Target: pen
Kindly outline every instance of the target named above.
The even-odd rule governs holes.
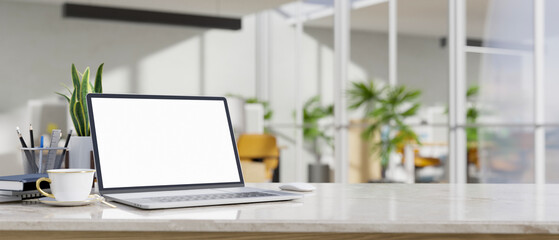
[[[34,148],[34,143],[33,128],[31,124],[29,126],[30,140],[31,148]]]
[[[69,144],[72,133],[72,130],[69,130],[67,138],[65,143],[64,148],[60,156],[55,162],[55,167],[56,169],[61,168],[62,162],[65,156],[68,145]]]
[[[40,142],[39,157],[39,169],[42,170],[42,161],[43,149],[42,149],[44,146],[44,136],[41,136]],[[42,173],[44,172],[39,172]]]
[[[28,150],[24,150],[29,166],[30,171],[33,173],[37,172],[37,167],[35,163],[34,159],[31,152]],[[22,148],[28,148],[21,134],[19,127],[16,127],[16,131],[20,140],[20,142],[22,146]]]

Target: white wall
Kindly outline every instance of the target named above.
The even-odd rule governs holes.
[[[15,126],[27,127],[29,123],[26,107],[28,99],[38,99],[55,98],[54,92],[59,91],[64,92],[61,82],[71,86],[70,67],[73,62],[82,71],[89,65],[94,72],[100,63],[105,63],[104,76],[104,91],[114,93],[139,93],[196,95],[204,93],[211,95],[223,95],[233,93],[249,96],[254,95],[254,36],[253,17],[249,16],[243,19],[244,25],[241,31],[218,30],[149,24],[140,24],[120,22],[62,18],[61,5],[23,2],[0,1],[0,81],[3,86],[0,90],[0,165],[0,175],[20,172],[18,149],[19,145],[15,132]]]
[[[19,160],[18,143],[14,131],[15,126],[27,126],[29,121],[25,109],[28,99],[54,98],[54,92],[63,90],[59,83],[71,84],[70,75],[70,65],[74,62],[82,71],[87,65],[95,69],[99,63],[105,62],[104,91],[115,93],[181,94],[186,95],[223,95],[231,93],[255,97],[255,24],[253,15],[243,18],[243,27],[241,31],[218,30],[160,25],[61,18],[61,6],[50,4],[28,3],[0,1],[0,81],[4,87],[0,88],[0,175],[21,171],[17,164]],[[283,125],[293,123],[294,88],[301,88],[303,101],[320,93],[325,104],[333,103],[333,34],[332,29],[306,27],[303,39],[302,68],[303,82],[294,83],[294,28],[285,23],[279,15],[272,15],[270,63],[270,101],[274,114],[273,123],[278,125],[277,130],[288,138],[280,138],[280,144],[288,147],[282,151],[282,176],[284,181],[295,181],[294,145],[288,139],[294,139],[294,128]],[[422,99],[425,105],[447,103],[447,60],[446,49],[440,47],[438,38],[399,36],[399,82],[423,90]],[[351,53],[350,80],[378,79],[386,82],[388,69],[387,34],[353,31],[351,37]],[[308,152],[304,158],[309,162],[314,160]],[[358,118],[360,113],[352,113],[351,117]]]

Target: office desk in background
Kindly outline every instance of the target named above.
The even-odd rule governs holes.
[[[409,185],[401,184],[317,184],[318,188],[303,199],[294,201],[158,210],[141,210],[119,204],[117,209],[113,209],[100,204],[78,207],[53,207],[32,202],[0,204],[0,239],[70,239],[86,237],[91,240],[95,236],[101,239],[121,239],[125,236],[137,239],[233,238],[248,239],[315,239],[405,239],[409,237],[420,239],[545,239],[559,238],[559,213],[559,185],[547,185],[539,188],[534,185],[490,185],[484,184],[468,185],[422,184]],[[276,189],[279,184],[248,184],[257,187]]]

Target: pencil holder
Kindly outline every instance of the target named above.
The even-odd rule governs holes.
[[[24,172],[27,174],[36,173],[45,173],[49,169],[58,169],[62,167],[63,162],[64,158],[67,153],[68,148],[60,147],[48,147],[44,148],[21,148],[21,152],[23,161]]]

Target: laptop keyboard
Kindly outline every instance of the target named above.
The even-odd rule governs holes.
[[[195,201],[207,200],[224,199],[247,198],[257,197],[276,196],[275,194],[266,193],[260,192],[244,192],[240,193],[227,193],[211,194],[195,195],[173,196],[155,197],[149,198],[145,198],[152,201],[159,202],[172,202]]]

